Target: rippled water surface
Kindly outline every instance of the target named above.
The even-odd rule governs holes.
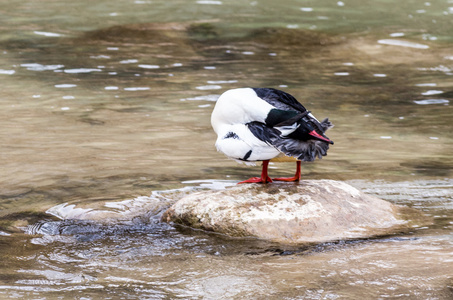
[[[0,30],[0,298],[53,299],[352,299],[359,298],[450,299],[453,295],[453,159],[452,110],[453,92],[452,1],[262,1],[245,1],[3,1],[1,10],[3,21]],[[343,180],[367,192],[398,204],[419,209],[433,220],[431,224],[419,224],[409,233],[377,239],[330,243],[292,248],[250,239],[235,239],[160,223],[160,214],[184,195],[200,189],[222,189],[258,173],[260,168],[240,166],[214,150],[215,135],[210,126],[210,114],[218,96],[227,89],[245,86],[270,86],[290,92],[320,118],[329,117],[335,125],[329,135],[335,142],[323,160],[304,165],[304,178]],[[270,176],[293,174],[293,164],[273,164]]]

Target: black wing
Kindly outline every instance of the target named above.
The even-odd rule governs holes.
[[[283,91],[271,88],[252,88],[258,96],[264,100],[278,109],[285,110],[294,110],[300,112],[305,112],[306,108],[300,103],[291,95]]]

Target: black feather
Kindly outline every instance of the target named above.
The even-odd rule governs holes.
[[[331,128],[335,127],[334,126],[329,120],[330,119],[326,118],[322,121],[321,120],[321,124],[323,131],[324,132]]]
[[[288,156],[295,157],[300,160],[305,161],[312,161],[318,158],[320,159],[327,154],[327,150],[329,149],[329,143],[313,139],[301,140],[281,137],[280,132],[276,129],[259,122],[251,122],[247,124],[250,131],[259,139],[274,147],[283,153]]]
[[[232,132],[228,132],[223,138],[223,139],[227,139],[231,138],[235,139],[239,139],[239,137],[236,133]]]
[[[283,91],[271,88],[252,88],[259,97],[264,100],[278,109],[285,110],[294,110],[300,112],[305,112],[306,110],[304,106],[300,103],[290,94]]]
[[[246,124],[248,128],[253,134],[256,137],[260,140],[267,143],[268,144],[273,146],[275,141],[279,139],[280,137],[280,131],[274,128],[268,126],[260,122],[258,122],[254,121]]]

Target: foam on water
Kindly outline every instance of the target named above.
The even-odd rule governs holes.
[[[216,5],[222,5],[223,3],[222,1],[210,0],[199,0],[195,3],[199,4]]]
[[[95,72],[100,72],[103,70],[96,68],[77,68],[75,69],[65,69],[64,72],[70,74],[90,73]]]
[[[182,101],[187,101],[185,100],[192,101],[212,101],[216,102],[220,95],[216,94],[209,94],[211,95],[206,95],[193,97],[180,99]]]
[[[428,49],[429,47],[428,45],[412,42],[402,40],[392,39],[381,39],[383,40],[378,40],[378,43],[381,44],[395,46],[406,47],[420,49]]]
[[[161,67],[157,65],[149,65],[145,64],[141,64],[137,66],[140,68],[147,69],[158,69]]]
[[[128,60],[124,60],[120,61],[120,64],[127,64],[136,63],[139,61],[136,59],[126,59]]]
[[[56,88],[72,88],[78,86],[75,84],[58,84],[54,85]]]
[[[60,37],[64,35],[56,33],[51,32],[35,31],[33,32],[37,35],[39,35],[49,37]]]
[[[449,102],[449,100],[443,99],[426,99],[424,100],[414,100],[414,103],[421,105],[439,104],[448,104]]]
[[[150,87],[127,87],[123,89],[126,91],[143,91],[150,90]]]
[[[15,70],[8,70],[0,69],[0,74],[7,75],[13,75],[15,72]]]
[[[201,90],[212,90],[219,89],[223,88],[219,85],[207,85],[203,86],[197,86],[196,89]]]
[[[37,63],[24,63],[26,64],[22,64],[19,66],[26,68],[27,70],[34,71],[39,71],[56,70],[60,69],[64,67],[65,66],[61,64],[53,65],[45,65]]]
[[[420,94],[425,95],[434,95],[441,94],[445,91],[439,90],[429,90]]]

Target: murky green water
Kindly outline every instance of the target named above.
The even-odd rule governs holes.
[[[350,299],[358,298],[447,299],[453,297],[453,146],[451,102],[453,98],[452,1],[293,1],[80,1],[3,1],[0,47],[0,298],[53,299],[59,298],[100,299]],[[159,215],[181,196],[200,188],[219,189],[259,173],[259,168],[241,166],[214,151],[215,135],[208,120],[216,98],[226,89],[245,86],[266,86],[280,88],[292,93],[319,118],[328,116],[336,126],[328,135],[336,142],[325,159],[305,165],[303,177],[343,180],[367,192],[393,202],[422,210],[434,220],[432,225],[421,224],[408,234],[374,240],[331,243],[293,249],[254,240],[237,240],[159,223]],[[270,176],[293,174],[293,164],[274,164]]]

